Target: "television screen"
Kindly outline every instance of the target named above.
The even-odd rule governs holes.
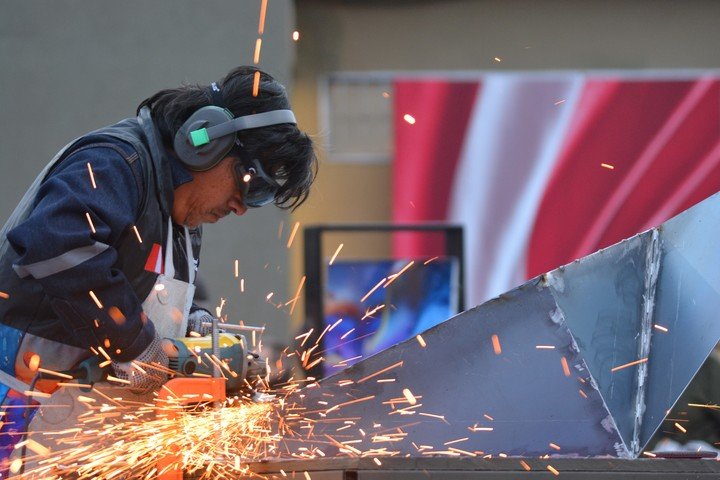
[[[324,351],[323,376],[328,376],[358,361],[414,336],[458,313],[458,274],[457,261],[452,258],[436,258],[431,259],[375,260],[348,260],[335,262],[326,269],[324,292],[324,304],[322,347]]]

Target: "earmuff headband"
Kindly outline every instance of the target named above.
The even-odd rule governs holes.
[[[291,110],[276,110],[272,111],[238,117],[223,123],[207,128],[203,128],[196,130],[190,131],[190,140],[193,146],[198,147],[206,144],[213,140],[233,133],[238,131],[285,123],[297,124],[296,119]]]

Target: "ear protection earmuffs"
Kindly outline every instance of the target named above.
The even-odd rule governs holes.
[[[174,151],[184,165],[192,171],[204,171],[213,168],[227,155],[236,143],[236,132],[244,130],[285,123],[297,124],[292,110],[276,110],[234,118],[231,112],[224,108],[217,106],[206,106],[197,110],[187,119],[176,133],[174,140]]]

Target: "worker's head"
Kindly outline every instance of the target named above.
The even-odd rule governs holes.
[[[213,222],[230,213],[243,214],[246,209],[272,203],[282,208],[296,208],[306,200],[317,170],[317,163],[311,139],[296,126],[284,87],[269,75],[253,67],[238,67],[212,86],[195,85],[160,91],[140,104],[138,110],[145,106],[150,107],[153,120],[166,148],[177,155],[192,174],[194,181],[180,185],[176,190],[173,214],[174,221],[193,227],[201,223]],[[210,127],[221,124],[232,125],[241,129],[214,139]],[[204,136],[209,131],[209,138],[197,140],[197,132]],[[255,114],[274,112],[264,116]]]

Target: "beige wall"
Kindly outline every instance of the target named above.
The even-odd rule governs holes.
[[[393,70],[398,71],[474,70],[619,69],[716,68],[720,66],[720,1],[615,0],[497,0],[493,1],[471,0],[442,1],[414,0],[296,0],[298,28],[302,35],[298,47],[294,99],[295,107],[303,127],[315,133],[320,144],[324,141],[318,122],[317,83],[320,76],[328,72]],[[310,200],[293,217],[304,225],[321,222],[385,221],[389,219],[391,165],[348,165],[330,163],[322,150],[320,175]],[[296,248],[292,257],[292,282],[302,273],[301,248]],[[294,323],[299,326],[302,317],[296,308]]]

